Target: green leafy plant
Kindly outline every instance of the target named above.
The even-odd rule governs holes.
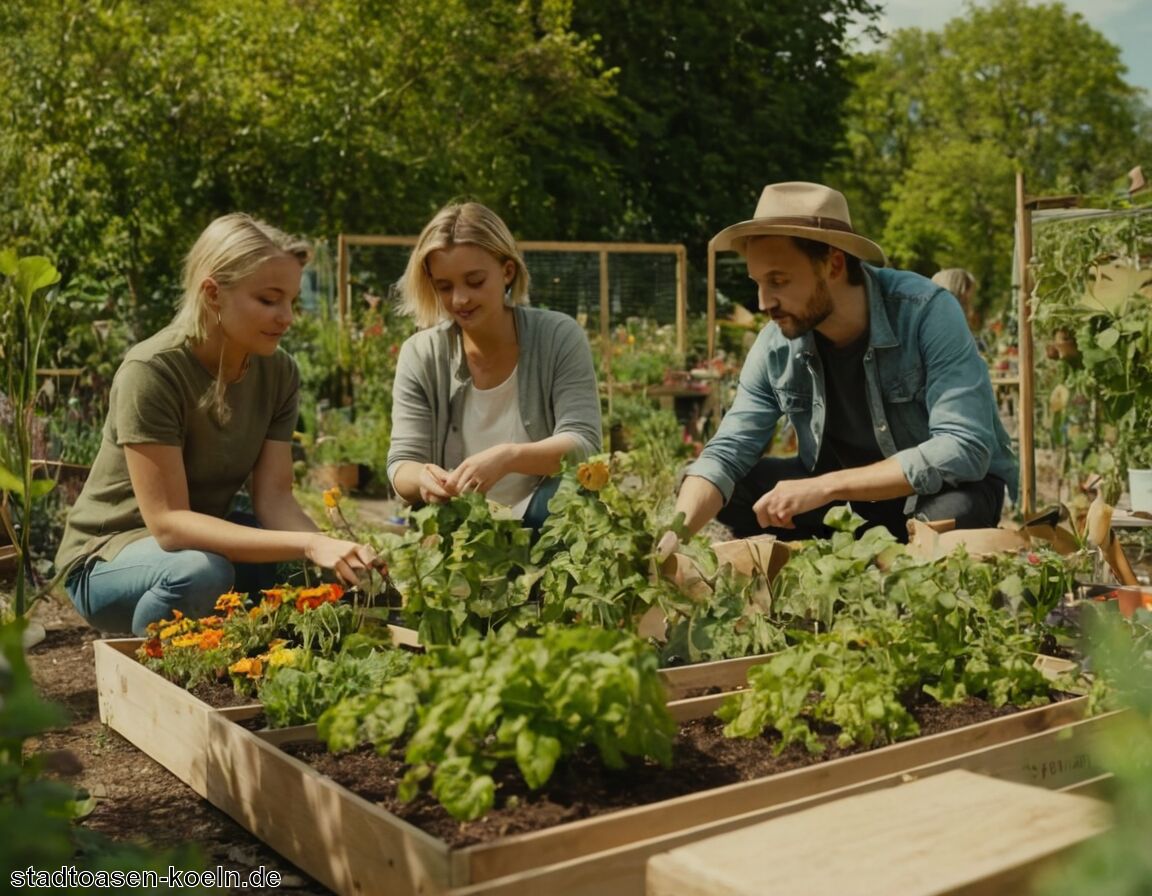
[[[1093,759],[1114,776],[1109,792],[1113,823],[1108,833],[1092,839],[1043,874],[1034,891],[1041,896],[1073,896],[1089,892],[1111,894],[1115,896],[1140,896],[1152,891],[1152,859],[1146,847],[1152,815],[1152,690],[1148,685],[1152,672],[1152,612],[1138,609],[1130,621],[1109,610],[1089,613],[1085,651],[1093,660],[1097,693],[1106,699],[1108,708],[1125,708],[1129,711],[1115,720],[1107,735],[1092,741]]]
[[[1069,395],[1055,402],[1060,412],[1061,436],[1081,430],[1089,436],[1073,458],[1085,473],[1104,474],[1110,503],[1116,502],[1129,467],[1152,467],[1152,447],[1146,435],[1152,428],[1152,380],[1146,375],[1152,359],[1152,296],[1145,284],[1151,275],[1144,262],[1152,252],[1152,209],[1116,210],[1110,215],[1051,221],[1036,229],[1035,246],[1033,319],[1037,334],[1049,343],[1059,382]]]
[[[263,705],[269,726],[274,728],[313,723],[329,708],[342,700],[364,694],[378,692],[388,680],[405,673],[409,667],[412,655],[399,649],[375,645],[356,648],[347,642],[331,659],[300,648],[277,651],[270,655],[266,669],[257,687],[257,696]]]
[[[0,374],[3,378],[0,413],[0,491],[3,495],[0,516],[11,541],[17,548],[22,573],[17,576],[13,609],[18,616],[24,614],[30,605],[28,584],[35,579],[30,560],[31,523],[34,504],[52,489],[54,480],[33,477],[33,435],[36,425],[36,410],[40,393],[38,370],[46,329],[56,301],[56,292],[52,288],[60,280],[60,274],[48,259],[40,256],[18,257],[10,250],[0,253],[0,274],[4,279],[0,287],[0,331],[5,335],[0,344]],[[10,499],[17,503],[17,523],[9,513]]]
[[[492,773],[500,761],[514,762],[531,789],[546,784],[559,760],[585,745],[593,745],[608,768],[623,767],[626,756],[648,756],[668,766],[676,727],[667,710],[655,650],[628,632],[576,627],[545,627],[534,638],[504,631],[484,639],[470,633],[457,646],[435,649],[414,663],[410,674],[386,681],[380,691],[342,701],[321,716],[318,728],[332,750],[347,750],[367,741],[383,752],[402,742],[409,767],[398,788],[401,799],[415,798],[423,783],[430,780],[432,793],[454,817],[464,820],[477,819],[493,806],[497,792]]]
[[[1073,583],[1066,560],[1049,550],[976,562],[961,550],[934,563],[914,558],[883,529],[869,530],[855,547],[849,543],[852,531],[864,521],[842,510],[832,510],[824,521],[839,530],[832,539],[807,542],[785,565],[774,596],[774,605],[807,626],[789,633],[795,644],[749,672],[749,690],[731,698],[717,711],[729,736],[757,737],[769,726],[780,733],[779,750],[796,741],[812,751],[821,751],[820,731],[834,725],[841,745],[887,743],[919,733],[909,708],[927,698],[946,705],[977,696],[997,706],[1008,703],[1024,706],[1049,701],[1053,685],[1032,663],[1051,632],[1044,621]]]
[[[446,503],[427,506],[413,514],[415,529],[401,536],[384,536],[380,550],[397,588],[404,597],[404,618],[417,630],[424,645],[454,644],[466,631],[485,633],[506,624],[532,625],[537,618],[536,606],[530,604],[533,586],[543,572],[531,564],[531,534],[519,520],[495,516],[483,495],[469,494]]]

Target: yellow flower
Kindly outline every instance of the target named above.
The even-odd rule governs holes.
[[[333,509],[337,508],[341,499],[342,495],[341,489],[337,486],[324,490],[323,497],[324,505],[328,508]]]
[[[283,666],[294,667],[300,658],[300,649],[278,649],[262,655],[270,668]]]
[[[609,479],[609,466],[601,460],[589,463],[581,463],[577,471],[577,478],[580,485],[591,491],[599,491],[606,485]]]
[[[171,645],[176,648],[182,648],[199,646],[201,642],[200,634],[195,632],[181,635],[175,638],[171,641]]]
[[[220,595],[215,604],[215,609],[230,617],[235,610],[242,608],[245,600],[244,596],[233,591]]]

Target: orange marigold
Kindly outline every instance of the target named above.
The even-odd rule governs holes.
[[[580,463],[577,472],[577,480],[582,487],[591,491],[599,491],[606,485],[609,479],[609,466],[602,461]]]
[[[323,502],[326,508],[334,509],[338,506],[342,496],[341,489],[337,486],[333,487],[323,491]]]
[[[143,645],[143,651],[147,657],[158,659],[163,657],[163,649],[160,639],[156,637],[151,637]]]
[[[200,633],[199,638],[199,645],[201,649],[206,651],[214,649],[220,646],[224,633],[222,629],[210,629]]]
[[[278,608],[281,604],[285,595],[286,590],[282,588],[267,589],[262,591],[263,597],[261,604],[271,610]]]
[[[301,612],[315,609],[324,603],[335,603],[343,596],[344,590],[341,585],[333,583],[302,589],[298,594],[295,604],[297,610]]]
[[[228,671],[233,674],[246,676],[250,679],[256,679],[261,677],[263,664],[261,659],[256,657],[252,657],[239,660],[228,667]]]

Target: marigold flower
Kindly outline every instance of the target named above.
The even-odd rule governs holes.
[[[323,491],[323,502],[326,508],[333,509],[337,508],[342,497],[341,489],[336,486]]]
[[[201,649],[206,651],[219,647],[223,638],[224,633],[222,629],[210,629],[200,633],[199,638],[199,645]]]
[[[609,469],[607,464],[602,461],[581,463],[577,470],[577,479],[580,485],[590,491],[599,491],[606,485],[609,479]]]
[[[214,616],[203,617],[198,620],[199,623],[202,628],[216,628],[221,627],[224,623],[224,618],[213,615]]]
[[[263,597],[261,604],[271,610],[278,608],[281,604],[285,595],[285,589],[281,588],[267,589],[262,591]]]
[[[256,679],[261,677],[263,673],[263,664],[260,658],[256,657],[240,659],[228,667],[228,671],[233,674],[246,676],[250,679]]]
[[[163,649],[160,639],[156,637],[151,637],[143,645],[143,651],[147,657],[157,659],[162,658],[163,654]]]
[[[274,650],[261,656],[270,668],[286,666],[296,666],[302,652],[299,648],[285,648]]]
[[[186,626],[178,622],[169,624],[159,630],[159,637],[163,640],[170,640],[184,631]]]
[[[244,596],[234,591],[229,591],[218,598],[215,605],[215,609],[230,617],[235,610],[242,608],[245,600]]]
[[[171,639],[171,646],[175,648],[184,648],[200,646],[201,642],[201,637],[199,633],[187,633]]]

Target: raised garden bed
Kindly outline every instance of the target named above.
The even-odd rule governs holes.
[[[340,893],[413,893],[458,890],[462,893],[642,893],[646,858],[681,844],[848,794],[889,786],[910,772],[920,776],[958,767],[1054,789],[1078,784],[1099,776],[1088,758],[1087,743],[1112,717],[1083,720],[1085,701],[1079,698],[819,764],[546,828],[455,848],[341,786],[285,752],[280,745],[313,737],[309,728],[255,733],[234,722],[257,715],[258,705],[216,710],[136,663],[132,655],[139,641],[104,641],[95,643],[102,719],[302,869]],[[666,671],[672,695],[738,686],[750,661],[732,661],[697,667]],[[673,714],[681,720],[709,716],[722,694],[672,701]]]

